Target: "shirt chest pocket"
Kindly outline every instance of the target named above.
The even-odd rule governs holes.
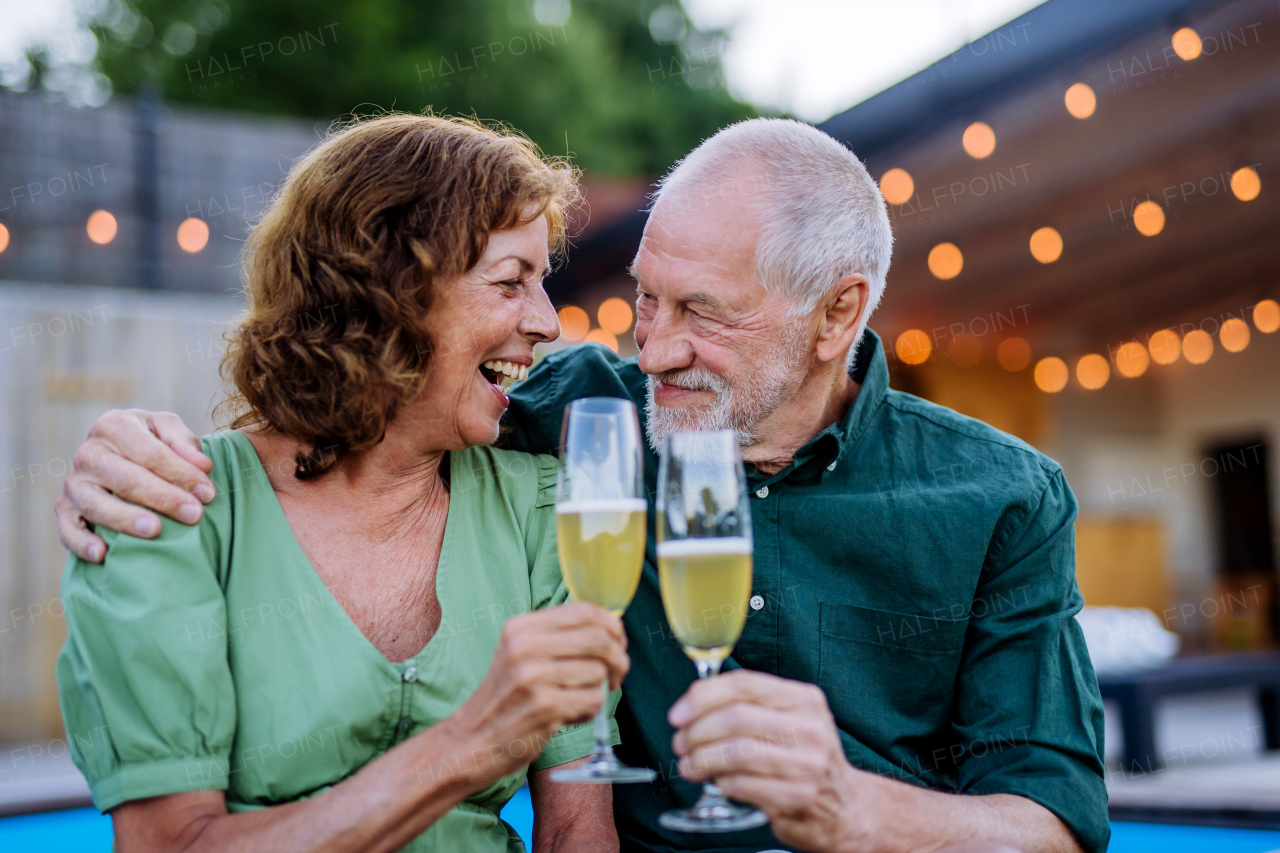
[[[956,675],[963,653],[967,619],[953,620],[824,602],[820,603],[819,685],[823,688],[836,720],[843,729],[884,754],[894,745],[920,748],[943,733],[949,725]]]

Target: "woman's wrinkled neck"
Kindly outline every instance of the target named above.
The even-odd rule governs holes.
[[[268,428],[243,432],[253,443],[275,492],[294,498],[312,497],[367,508],[388,519],[412,515],[447,498],[448,490],[442,468],[448,449],[439,446],[403,413],[389,423],[383,440],[371,448],[347,455],[322,476],[303,480],[296,477],[296,458],[303,445],[298,441]]]

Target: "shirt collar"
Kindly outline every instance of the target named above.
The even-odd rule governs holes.
[[[798,473],[806,478],[823,479],[837,468],[850,449],[865,431],[887,393],[889,381],[886,357],[879,336],[868,328],[859,342],[854,362],[850,370],[850,377],[861,386],[853,404],[841,420],[826,427],[796,452],[792,463],[776,474],[767,476],[749,469],[749,479],[754,489],[771,484]]]

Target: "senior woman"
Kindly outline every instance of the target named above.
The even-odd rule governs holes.
[[[497,815],[529,772],[538,849],[616,849],[609,786],[559,785],[549,793],[546,770],[590,754],[590,719],[600,706],[602,678],[618,686],[628,666],[621,622],[600,607],[564,601],[554,544],[554,460],[491,449],[507,400],[503,390],[532,364],[533,344],[558,337],[557,317],[542,287],[551,251],[563,246],[566,209],[577,193],[571,170],[541,160],[529,142],[471,121],[392,114],[335,133],[299,162],[246,245],[248,314],[230,335],[223,371],[235,385],[233,427],[202,439],[218,494],[194,528],[167,521],[155,540],[112,535],[103,565],[70,559],[63,584],[65,598],[93,604],[68,610],[69,637],[56,667],[69,740],[99,808],[112,814],[119,850],[520,850],[521,842]]]

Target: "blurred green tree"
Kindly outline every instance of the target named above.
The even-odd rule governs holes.
[[[757,113],[751,106],[735,100],[724,86],[720,60],[726,34],[696,29],[677,0],[468,0],[462,3],[396,0],[106,0],[88,22],[99,43],[96,64],[116,92],[130,94],[145,86],[157,86],[165,102],[326,119],[386,109],[464,114],[505,121],[527,134],[549,154],[572,153],[576,164],[609,176],[658,174],[720,126]]]

